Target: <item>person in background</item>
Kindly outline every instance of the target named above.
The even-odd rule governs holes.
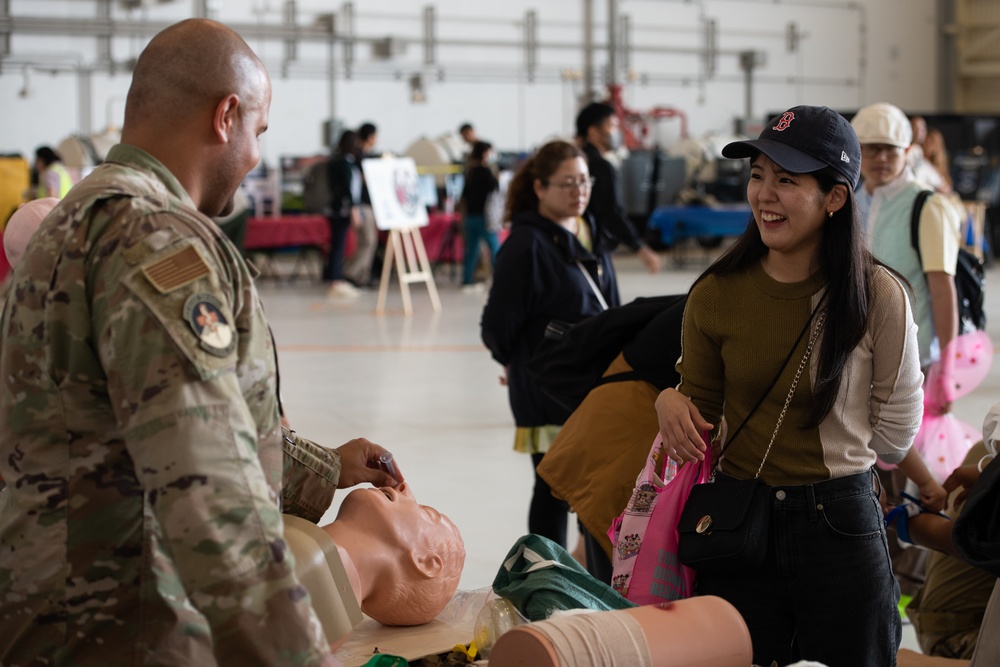
[[[35,167],[38,177],[38,185],[35,197],[39,199],[49,197],[60,199],[66,196],[73,184],[73,178],[59,156],[50,146],[42,146],[35,151]]]
[[[369,193],[362,173],[362,185],[358,212],[359,224],[354,228],[357,242],[353,253],[345,261],[343,267],[344,278],[356,287],[365,287],[371,284],[374,257],[378,248],[378,231]],[[376,125],[367,121],[361,125],[357,132],[359,147],[360,160],[375,156],[375,150],[378,138]]]
[[[460,204],[463,211],[464,233],[465,240],[463,259],[463,286],[470,289],[477,287],[475,280],[475,273],[479,262],[481,244],[485,241],[490,251],[491,263],[494,262],[499,246],[498,233],[488,230],[485,214],[485,207],[489,196],[498,190],[498,181],[490,167],[493,150],[490,143],[476,140],[468,158]]]
[[[951,179],[948,173],[947,160],[947,153],[942,153],[943,147],[943,137],[939,130],[929,128],[924,118],[920,116],[912,116],[910,122],[912,137],[911,143],[907,151],[907,162],[917,181],[940,193],[946,194],[952,192]],[[937,136],[931,138],[932,131]]]
[[[960,220],[955,210],[942,196],[931,195],[924,204],[919,221],[919,255],[911,244],[911,216],[916,196],[927,187],[917,182],[905,158],[912,139],[910,122],[899,108],[887,103],[880,103],[861,108],[851,121],[862,146],[862,165],[863,187],[857,195],[868,202],[868,227],[874,256],[901,274],[910,284],[912,309],[917,326],[921,368],[926,372],[941,357],[940,353],[957,334],[957,300],[954,277],[960,240]],[[942,396],[949,396],[953,385],[949,367],[941,372]],[[930,407],[935,414],[946,414],[950,409],[950,400],[942,404]]]
[[[866,247],[854,201],[861,163],[861,147],[850,123],[827,107],[796,106],[769,120],[757,140],[735,142],[723,147],[723,157],[751,159],[747,198],[754,217],[741,237],[693,283],[683,315],[679,386],[662,391],[655,404],[667,455],[679,463],[705,458],[704,432],[728,425],[714,485],[755,478],[767,485],[768,536],[763,564],[753,569],[698,573],[699,594],[720,596],[735,605],[749,625],[756,665],[787,664],[804,658],[835,667],[883,667],[893,664],[901,636],[898,589],[888,557],[885,528],[873,482],[872,468],[878,458],[895,464],[905,457],[920,424],[923,399],[915,327],[905,288],[895,273],[875,260]]]
[[[344,278],[344,258],[348,230],[352,225],[356,229],[361,226],[359,206],[361,202],[362,184],[362,175],[360,167],[360,148],[357,133],[351,130],[345,130],[341,135],[328,169],[332,206],[328,220],[331,234],[330,245],[323,273],[323,279],[328,285],[327,297],[353,299],[359,296],[358,290]]]
[[[510,235],[497,254],[494,277],[481,319],[481,337],[493,358],[505,368],[500,382],[506,384],[516,428],[514,449],[530,454],[536,469],[570,412],[545,395],[529,375],[527,365],[544,336],[545,329],[553,319],[573,323],[619,304],[618,289],[610,255],[593,219],[585,213],[590,193],[591,179],[583,152],[563,140],[545,144],[521,166],[510,184],[504,217],[512,221]],[[536,473],[528,520],[528,532],[547,537],[565,548],[567,535],[567,503],[553,497],[548,484]]]
[[[887,103],[878,103],[861,108],[851,121],[862,147],[861,171],[864,181],[857,193],[860,206],[865,212],[870,247],[875,257],[902,275],[909,284],[908,296],[918,331],[920,366],[926,379],[932,365],[943,359],[941,353],[958,333],[958,309],[954,279],[960,242],[961,219],[955,207],[941,194],[932,194],[919,212],[919,255],[911,243],[911,221],[917,195],[929,187],[917,180],[907,162],[907,152],[912,143],[912,125],[900,108]],[[913,595],[923,581],[928,552],[918,549],[903,549],[894,538],[889,543],[894,570],[903,595]],[[925,408],[935,415],[950,412],[953,388],[951,356],[943,355],[944,363],[939,374],[940,388],[924,388],[933,398]],[[899,474],[880,471],[879,475],[886,492],[888,504],[897,505],[904,502],[900,495],[906,483]]]
[[[263,64],[235,31],[209,19],[189,19],[156,34],[138,57],[127,97],[120,144],[48,214],[27,245],[0,320],[0,474],[10,485],[0,493],[0,665],[263,665],[292,667],[336,664],[283,539],[282,512],[316,523],[329,507],[335,490],[366,482],[391,487],[402,481],[375,467],[388,451],[360,437],[333,451],[280,428],[274,344],[249,266],[210,218],[230,213],[236,188],[260,158],[259,137],[268,128],[271,85]]]
[[[927,132],[927,136],[923,145],[924,163],[931,166],[939,179],[938,184],[933,186],[936,191],[943,194],[950,194],[953,190],[953,184],[950,172],[950,161],[942,132],[936,128],[930,128]]]
[[[990,408],[983,422],[983,441],[972,448],[963,465],[956,469],[945,482],[945,488],[955,493],[953,503],[955,522],[930,513],[922,513],[910,518],[913,542],[944,553],[936,553],[925,587],[906,610],[913,611],[918,640],[927,655],[903,648],[897,655],[899,667],[992,667],[1000,663],[1000,641],[996,632],[1000,619],[1000,583],[997,579],[996,538],[989,510],[997,501],[996,477],[990,471],[1000,438],[1000,402]],[[963,516],[967,509],[965,503],[973,491],[979,493],[977,517]],[[983,483],[979,478],[989,476]]]
[[[471,148],[478,140],[476,132],[471,123],[465,122],[460,125],[458,129],[459,134],[464,142],[466,142]]]
[[[620,134],[619,121],[612,107],[607,104],[595,102],[583,108],[576,118],[576,133],[588,160],[588,165],[594,184],[587,212],[595,219],[602,234],[617,243],[623,243],[634,251],[650,273],[656,273],[660,267],[660,257],[640,239],[634,227],[625,214],[621,201],[621,190],[618,171],[603,155],[618,148],[620,144]]]

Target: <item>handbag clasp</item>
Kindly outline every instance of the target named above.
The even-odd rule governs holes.
[[[710,535],[711,531],[710,529],[713,522],[711,515],[705,515],[696,523],[695,531],[697,534]]]

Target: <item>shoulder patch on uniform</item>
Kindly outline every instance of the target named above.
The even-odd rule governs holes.
[[[236,336],[233,327],[224,314],[222,303],[213,295],[206,293],[197,293],[190,296],[186,301],[183,308],[184,316],[198,338],[201,347],[211,354],[221,357],[227,356],[234,348],[236,344]]]
[[[141,270],[148,280],[160,293],[165,294],[189,284],[202,277],[211,274],[212,270],[193,245],[186,245],[175,252],[169,254],[145,266]]]

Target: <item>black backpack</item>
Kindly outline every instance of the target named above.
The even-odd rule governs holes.
[[[527,365],[527,370],[541,390],[559,405],[573,412],[593,387],[609,382],[640,379],[650,379],[641,369],[602,377],[613,360],[654,318],[669,308],[686,299],[686,294],[653,297],[640,297],[629,303],[609,309],[574,324],[553,320],[546,328],[545,336]]]
[[[960,247],[954,279],[957,297],[959,323],[958,328],[959,335],[985,329],[986,319],[984,308],[985,284],[985,273],[982,261],[972,253]],[[919,240],[919,217],[926,199],[933,193],[929,189],[919,193],[914,203],[911,218],[911,244],[920,259]]]
[[[303,178],[303,208],[305,212],[326,215],[330,215],[333,203],[333,194],[330,187],[329,166],[329,161],[323,161],[310,166]]]

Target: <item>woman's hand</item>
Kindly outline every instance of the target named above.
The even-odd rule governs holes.
[[[688,398],[673,388],[669,388],[660,393],[655,402],[660,431],[667,456],[678,463],[689,461],[699,461],[704,459],[706,446],[702,437],[703,432],[712,430],[713,426],[702,417],[699,410]]]

